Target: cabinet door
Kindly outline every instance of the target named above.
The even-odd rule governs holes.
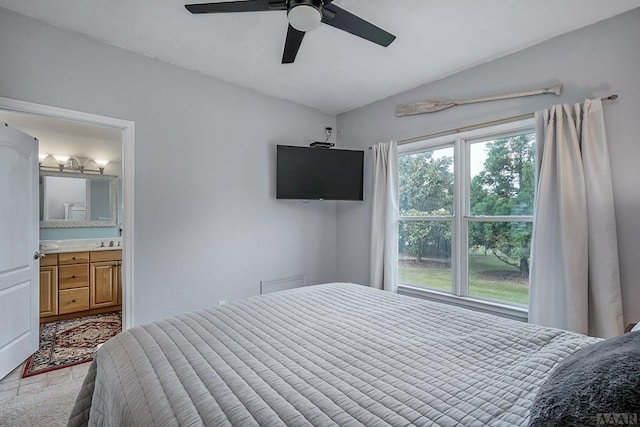
[[[122,304],[122,263],[118,261],[117,268],[117,272],[116,276],[117,280],[117,304],[120,305]]]
[[[40,299],[39,306],[40,318],[57,315],[58,313],[58,289],[57,285],[58,281],[58,266],[47,266],[45,267],[40,267],[40,281],[39,285],[40,289]]]
[[[117,304],[118,296],[118,292],[117,288],[118,284],[117,275],[117,262],[113,261],[112,262],[92,263],[90,269],[90,309],[113,306]]]

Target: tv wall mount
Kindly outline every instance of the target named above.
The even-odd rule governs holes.
[[[332,128],[330,127],[326,127],[325,129],[326,139],[323,143],[318,141],[310,143],[310,147],[315,148],[331,148],[335,146],[335,144],[334,143],[330,143],[329,140],[332,134]]]

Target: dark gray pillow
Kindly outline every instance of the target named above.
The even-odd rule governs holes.
[[[640,330],[602,341],[579,350],[559,363],[539,390],[532,405],[530,413],[530,427],[567,426],[583,426],[603,424],[611,424],[615,420],[617,424],[640,424]]]

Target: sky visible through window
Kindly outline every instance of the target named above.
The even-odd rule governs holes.
[[[476,176],[483,170],[485,162],[487,158],[487,149],[485,144],[472,144],[470,150],[470,154],[469,158],[470,166],[470,176]],[[445,157],[453,157],[454,153],[453,147],[434,151],[433,157],[437,159]],[[449,171],[453,173],[453,166],[452,164]],[[494,141],[485,141],[489,143]]]

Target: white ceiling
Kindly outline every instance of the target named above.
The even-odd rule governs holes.
[[[272,95],[307,105],[331,114],[337,114],[421,85],[640,6],[639,0],[335,0],[335,4],[395,34],[398,38],[387,49],[323,24],[306,35],[294,64],[280,64],[287,26],[286,13],[282,11],[226,14],[191,15],[182,7],[191,1],[175,0],[0,0],[0,6],[50,23],[56,26],[85,34],[105,42]]]
[[[39,153],[67,155],[81,159],[106,159],[113,163],[121,162],[122,131],[118,129],[59,119],[55,119],[36,115],[0,110],[0,121],[39,139]],[[55,166],[55,161],[48,159],[48,164]]]

